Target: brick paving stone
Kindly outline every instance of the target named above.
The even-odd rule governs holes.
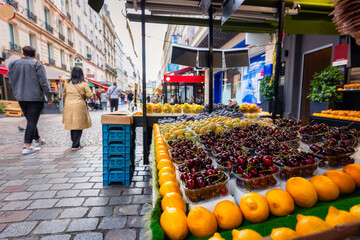
[[[7,203],[0,209],[3,210],[22,210],[26,208],[32,201],[12,201]]]
[[[69,197],[76,197],[80,192],[80,190],[60,190],[62,191],[58,191],[56,195],[56,197],[60,198]]]
[[[91,182],[97,182],[95,183],[102,182],[103,181],[103,177],[90,177],[92,178],[88,181]]]
[[[152,178],[153,177],[149,175],[145,175],[147,176],[144,176],[144,181],[150,181]]]
[[[82,207],[78,207],[76,208],[67,208],[63,210],[60,216],[60,218],[80,218],[84,217],[87,212],[88,212],[88,208]]]
[[[94,184],[95,183],[78,183],[74,185],[73,189],[88,189],[93,188]]]
[[[49,181],[48,182],[48,183],[53,184],[58,184],[67,183],[70,178],[69,178],[63,177],[65,178],[54,178]]]
[[[43,191],[39,192],[34,192],[36,193],[29,198],[31,199],[40,199],[53,198],[55,196],[56,192],[57,191]]]
[[[93,207],[90,211],[88,215],[88,217],[99,217],[112,216],[113,212],[113,207]]]
[[[47,175],[46,178],[61,178],[65,177],[66,173],[51,173]]]
[[[119,205],[130,204],[132,199],[132,197],[130,196],[121,196],[119,197],[112,197],[110,201],[109,205]]]
[[[50,169],[48,168],[43,170],[42,169],[41,173],[56,173],[60,170],[58,169]]]
[[[115,211],[117,215],[138,215],[139,213],[139,205],[125,205],[127,206],[123,206],[117,207]]]
[[[120,229],[124,227],[126,223],[126,217],[104,217],[98,227],[98,229]]]
[[[0,224],[0,232],[4,230],[7,225],[5,224]]]
[[[86,176],[93,177],[98,177],[102,176],[103,173],[101,172],[88,172],[84,175]]]
[[[152,194],[152,188],[148,187],[144,188],[144,194]]]
[[[55,168],[62,169],[66,169],[74,167],[74,164],[60,164]]]
[[[32,212],[33,211],[10,211],[6,212],[0,216],[0,223],[18,222],[25,220]]]
[[[69,240],[71,237],[72,236],[67,234],[65,235],[60,235],[46,236],[40,239],[43,240]]]
[[[17,186],[22,185],[28,180],[13,180],[9,181],[2,185],[5,186]]]
[[[8,193],[0,193],[0,200],[1,200],[8,196],[10,194]]]
[[[98,224],[98,218],[87,218],[83,219],[76,219],[71,222],[67,230],[68,232],[77,231],[77,232],[82,231],[88,231],[95,230]]]
[[[73,167],[78,168],[89,168],[91,164],[88,164],[84,163],[82,164],[77,164]]]
[[[29,186],[23,185],[19,185],[21,186],[10,186],[5,188],[0,192],[4,193],[8,193],[21,192],[26,190]]]
[[[34,192],[14,192],[16,193],[11,193],[3,200],[9,200],[7,201],[16,200],[25,200],[29,198],[33,193]]]
[[[74,238],[74,240],[103,240],[103,233],[97,232],[86,232],[88,233],[83,233],[77,234]],[[130,240],[129,238],[128,240]]]
[[[79,172],[69,172],[71,173],[67,173],[65,177],[71,178],[74,177],[81,177],[85,176],[85,173]]]
[[[136,204],[145,203],[151,203],[151,196],[149,195],[137,195],[139,196],[134,196],[132,202],[132,203]]]
[[[32,174],[26,175],[22,178],[27,179],[41,179],[45,177],[47,175],[45,174],[36,174],[30,173]]]
[[[135,187],[149,187],[149,182],[136,182],[135,185]],[[133,181],[132,183],[134,183]]]
[[[69,189],[75,185],[73,184],[54,184],[51,188],[51,190],[62,190]]]
[[[132,229],[125,229],[121,230],[119,229],[115,229],[117,230],[112,230],[107,233],[105,237],[105,240],[123,240],[136,239],[136,231]]]
[[[70,177],[69,182],[74,183],[85,183],[89,181],[90,177],[74,177],[76,178],[71,178]]]
[[[45,178],[43,179],[33,179],[26,182],[25,185],[29,185],[30,186],[38,184],[43,184],[47,183],[50,179],[45,179]]]
[[[86,206],[103,206],[107,205],[108,201],[109,203],[109,198],[107,197],[91,197],[87,199],[83,205]]]
[[[131,180],[134,181],[143,181],[143,176],[133,176]]]
[[[75,207],[79,206],[84,202],[84,198],[63,198],[65,199],[60,199],[60,200],[56,205],[56,207]]]
[[[29,209],[39,209],[52,208],[58,200],[59,199],[42,199],[38,200],[34,200],[32,204],[28,207],[26,208]]]
[[[152,174],[148,171],[138,171],[138,174],[136,175],[141,176],[150,175]]]
[[[83,197],[90,196],[88,197],[94,196],[98,196],[100,191],[101,190],[90,189],[92,190],[88,189],[90,190],[82,190],[80,194],[78,195],[81,196],[85,196]]]
[[[62,209],[48,209],[44,210],[35,210],[28,218],[28,220],[45,220],[56,219],[59,214],[60,214],[61,210]]]
[[[105,189],[101,190],[99,197],[100,196],[120,196],[122,191],[121,189],[111,188],[113,189]]]
[[[49,189],[52,185],[53,184],[41,184],[37,185],[33,185],[28,188],[28,191],[44,191]]]
[[[45,221],[41,222],[37,228],[35,229],[33,233],[36,234],[46,234],[59,233],[64,231],[70,221],[69,219],[65,220],[57,220]]]
[[[151,211],[152,208],[150,204],[145,204],[142,206],[141,213],[139,214],[143,215],[150,211]]]
[[[78,172],[94,172],[96,168],[79,168],[75,171]]]
[[[129,217],[127,221],[127,226],[133,228],[133,227],[135,228],[139,228],[143,227],[142,218],[143,217],[136,216],[132,216],[134,217]]]
[[[28,235],[36,225],[37,223],[37,221],[30,221],[28,222],[22,222],[10,224],[0,235],[0,238],[12,237],[16,237]]]
[[[110,188],[113,186],[104,186],[103,183],[96,183],[95,186],[94,184],[92,188],[102,188],[100,189],[106,188]]]

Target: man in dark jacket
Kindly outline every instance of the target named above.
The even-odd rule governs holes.
[[[45,68],[43,66],[39,61],[35,61],[34,58],[37,50],[30,46],[26,46],[22,49],[24,57],[14,61],[9,64],[9,69],[8,74],[12,90],[26,118],[27,122],[26,131],[25,129],[24,145],[22,151],[23,154],[29,154],[40,150],[40,146],[45,144],[44,140],[40,138],[37,127],[37,123],[44,105],[45,95],[49,104],[52,104],[52,98],[50,92],[50,88],[48,80],[46,76]],[[35,147],[30,146],[35,139]]]
[[[129,111],[131,107],[131,103],[133,100],[134,95],[130,89],[130,93],[129,91],[127,98],[128,96],[128,101],[129,109]]]

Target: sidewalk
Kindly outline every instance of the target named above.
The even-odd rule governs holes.
[[[77,240],[118,239],[142,239],[142,223],[141,218],[149,209],[148,203],[151,203],[151,187],[149,186],[150,172],[147,166],[142,166],[142,129],[137,130],[136,168],[130,187],[123,186],[119,184],[103,187],[102,182],[102,164],[101,131],[100,115],[105,112],[90,112],[94,127],[84,131],[83,140],[85,147],[77,152],[69,152],[69,133],[63,129],[61,122],[61,115],[42,115],[38,125],[40,134],[47,141],[47,145],[38,153],[25,156],[21,155],[21,149],[23,133],[19,133],[17,126],[24,126],[25,122],[24,118],[0,118],[0,128],[5,130],[0,134],[0,142],[2,146],[0,150],[0,239],[23,239],[66,240],[73,239]]]

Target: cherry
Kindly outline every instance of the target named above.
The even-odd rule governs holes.
[[[196,185],[200,188],[202,188],[206,186],[206,183],[204,178],[202,177],[197,177],[196,180]]]
[[[187,188],[191,189],[195,189],[195,182],[192,178],[190,181],[189,179],[186,183]]]
[[[269,169],[272,174],[276,173],[277,171],[278,173],[278,169],[273,165],[268,167],[270,168]]]
[[[264,164],[271,165],[273,164],[273,158],[271,156],[267,155],[268,156],[264,156],[262,160]]]
[[[220,191],[220,193],[222,196],[226,196],[228,194],[228,190],[227,190],[226,186],[223,186]]]

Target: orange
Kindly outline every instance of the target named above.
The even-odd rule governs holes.
[[[177,181],[174,175],[170,173],[164,173],[159,177],[159,181],[158,181],[160,186],[164,183],[170,181],[176,183],[177,183]]]
[[[157,155],[161,152],[167,153],[168,155],[168,149],[165,147],[167,146],[161,145],[155,148],[157,149],[155,150]]]
[[[349,212],[341,210],[339,210],[332,206],[330,206],[328,213],[328,214],[325,219],[325,222],[331,226],[332,227],[336,227],[334,226],[344,224],[357,221],[359,220]]]
[[[212,237],[207,240],[225,240],[225,239],[221,237],[221,236],[217,231]]]
[[[240,209],[239,206],[232,202],[227,200],[220,202],[215,206],[215,207],[213,212],[216,218],[219,227],[225,230],[228,230],[236,228],[240,226],[242,222],[242,214]]]
[[[277,228],[273,229],[270,236],[271,236],[272,240],[288,240],[300,237],[300,234],[293,230],[289,228],[283,227],[279,227],[281,228]]]
[[[233,240],[258,240],[262,239],[262,236],[260,234],[253,230],[249,229],[240,230],[233,229],[232,232]]]
[[[186,213],[186,205],[184,200],[179,193],[175,192],[166,193],[161,202],[161,207],[164,212],[166,208],[173,207],[177,208],[181,210],[185,213]]]
[[[167,208],[162,214],[160,218],[160,223],[161,227],[164,231],[167,237],[172,240],[179,240],[186,239],[187,236],[189,231],[188,228],[187,223],[187,219],[185,213],[181,210],[177,208]]]
[[[357,187],[360,188],[360,165],[356,164],[349,164],[343,168],[343,171],[352,177]]]
[[[212,213],[208,210],[202,207],[199,206],[194,208],[189,212],[187,219],[188,226],[190,231],[194,235],[198,238],[203,238],[208,237],[212,235],[216,232],[217,228],[217,222],[215,217],[213,213]]]
[[[166,173],[170,173],[175,176],[175,173],[174,168],[170,167],[164,167],[158,172],[158,176],[159,178],[162,174]]]
[[[271,189],[273,190],[269,190],[266,194],[265,197],[268,203],[270,210],[271,213],[276,216],[286,216],[290,214],[294,211],[294,201],[289,193],[281,189]]]
[[[356,205],[354,205],[354,206],[350,208],[350,213],[354,216],[359,220],[360,220],[360,204]]]
[[[160,160],[165,159],[170,160],[171,162],[171,160],[170,156],[166,153],[162,152],[158,152],[160,153],[156,156],[156,162],[158,163]]]
[[[303,236],[317,232],[326,230],[331,229],[331,226],[328,224],[323,220],[317,217],[313,216],[306,216],[299,214],[297,216],[296,232]]]
[[[313,184],[316,190],[318,197],[320,201],[332,201],[338,198],[339,194],[340,194],[338,186],[329,178],[325,176],[321,175],[316,175],[318,176],[313,176],[309,181]]]
[[[167,159],[161,159],[157,164],[157,169],[160,171],[162,168],[167,167],[174,168],[174,167],[171,161]]]
[[[322,175],[329,177],[338,187],[341,195],[342,194],[348,194],[352,193],[355,189],[355,183],[353,179],[346,173],[342,171],[338,170],[330,170],[326,172]]]
[[[289,179],[288,180],[286,184],[286,190],[291,196],[294,200],[296,204],[297,205],[304,208],[309,208],[313,207],[316,203],[318,199],[316,190],[313,184],[304,178],[300,177],[293,177]]]
[[[242,196],[241,200],[240,201],[240,207],[243,214],[245,218],[246,219],[250,222],[255,223],[259,223],[264,221],[268,218],[269,214],[269,207],[267,202],[265,198],[261,195],[257,193],[251,192]]]
[[[166,183],[162,184],[159,190],[160,193],[162,197],[164,197],[166,193],[175,192],[179,193],[181,196],[181,192],[177,184],[173,182],[164,182]]]

